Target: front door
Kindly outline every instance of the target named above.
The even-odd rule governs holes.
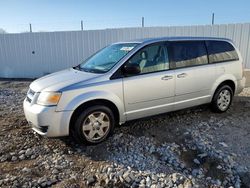
[[[151,115],[153,115],[173,110],[174,94],[175,75],[174,70],[169,70],[169,65],[168,54],[166,48],[165,43],[156,43],[143,48],[133,55],[127,63],[134,63],[139,65],[141,70],[140,74],[128,76],[123,78],[124,98],[127,120],[135,119]]]

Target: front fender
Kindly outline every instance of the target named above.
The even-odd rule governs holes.
[[[76,110],[79,106],[86,102],[99,99],[106,100],[107,100],[113,103],[117,108],[119,112],[120,122],[125,122],[126,119],[124,113],[125,115],[124,106],[122,100],[117,96],[107,91],[88,91],[90,92],[83,93],[78,95],[74,97],[69,101],[65,103],[59,103],[57,107],[57,111],[72,111]],[[71,97],[67,94],[63,94],[60,100],[61,101],[67,101],[67,98]]]

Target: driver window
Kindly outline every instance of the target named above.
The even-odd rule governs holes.
[[[159,44],[155,44],[147,46],[138,51],[129,61],[128,63],[133,64],[138,64],[141,70],[141,74],[147,73],[160,71],[163,70],[168,70],[169,68],[169,63],[168,54],[166,53],[166,49],[163,43],[157,43]]]

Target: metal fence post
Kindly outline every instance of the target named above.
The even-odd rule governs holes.
[[[81,30],[83,30],[83,21],[81,19]]]
[[[30,30],[30,33],[32,33],[32,26],[30,22],[29,26]]]
[[[144,17],[142,17],[142,27],[144,27]]]

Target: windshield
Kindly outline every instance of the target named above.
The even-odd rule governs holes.
[[[79,69],[88,72],[99,73],[103,73],[107,72],[114,66],[130,51],[138,44],[136,43],[122,43],[118,44],[114,44],[106,47],[101,50],[86,60],[81,64],[79,65]]]

